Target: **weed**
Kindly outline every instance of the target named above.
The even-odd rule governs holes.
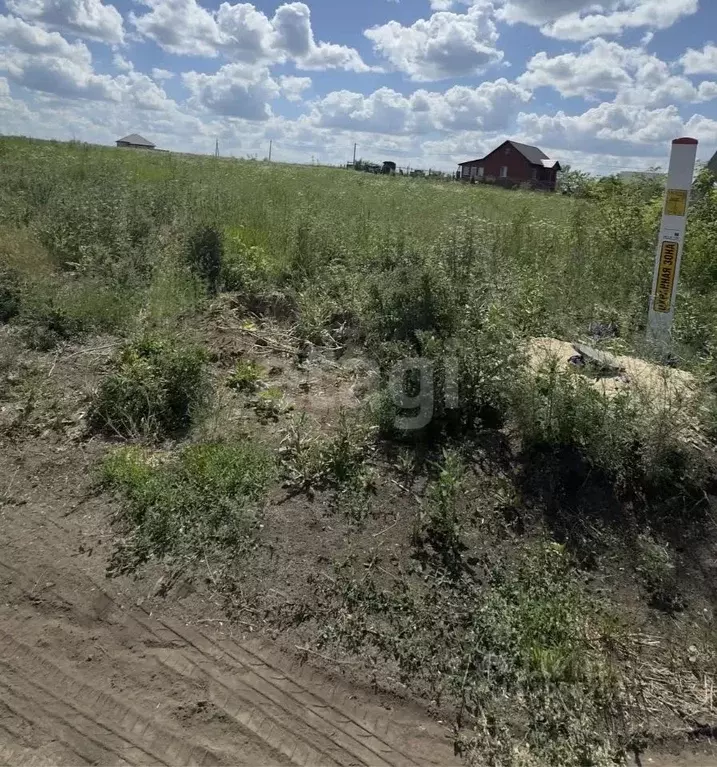
[[[650,533],[642,533],[638,536],[636,548],[636,570],[649,594],[654,606],[669,612],[679,611],[685,607],[675,576],[675,564],[674,555],[667,544],[660,544]]]
[[[339,415],[337,428],[331,436],[322,436],[309,424],[307,416],[303,413],[292,421],[283,433],[280,450],[281,461],[287,485],[302,490],[329,487],[337,488],[350,485],[365,485],[365,462],[370,448],[373,431],[365,421],[342,410]]]
[[[20,313],[21,301],[21,289],[19,277],[15,271],[4,267],[0,263],[0,323],[5,323]]]
[[[260,365],[252,361],[248,361],[240,360],[226,383],[230,388],[244,393],[251,392],[255,392],[259,387],[263,370]]]
[[[413,534],[413,544],[419,554],[429,544],[438,557],[441,565],[453,576],[459,576],[462,565],[462,554],[466,547],[463,541],[465,521],[460,504],[461,489],[465,468],[461,457],[454,451],[444,450],[441,462],[436,465],[438,477],[429,487],[425,504],[419,512]]]
[[[434,700],[454,705],[461,735],[472,726],[476,735],[462,735],[473,764],[515,767],[525,764],[607,765],[623,751],[626,740],[619,723],[627,700],[612,668],[608,643],[613,631],[603,607],[589,597],[568,556],[558,544],[546,543],[523,548],[513,563],[495,558],[485,563],[480,575],[448,579],[430,568],[421,572],[421,578],[399,570],[388,589],[370,572],[356,575],[351,561],[338,566],[336,581],[317,585],[319,604],[315,615],[323,615],[322,644],[337,642],[349,651],[391,661],[400,682]],[[528,753],[535,762],[525,762]]]
[[[111,570],[116,573],[131,570],[152,558],[167,561],[175,571],[202,560],[223,568],[230,567],[233,560],[247,555],[252,548],[257,525],[258,503],[275,472],[271,456],[263,447],[246,440],[239,444],[199,444],[186,446],[179,454],[154,454],[137,447],[122,448],[110,453],[102,465],[100,478],[103,486],[118,495],[124,504],[120,517],[124,534],[111,563]]]
[[[292,409],[292,406],[287,403],[280,388],[276,387],[270,387],[258,393],[250,402],[259,419],[264,423],[271,422],[278,422],[281,416]]]
[[[251,235],[246,229],[228,229],[225,235],[225,248],[222,262],[221,279],[225,290],[239,292],[249,295],[256,295],[262,293],[270,285],[272,274],[268,257],[263,247],[256,244],[247,244],[253,239]]]
[[[640,488],[652,490],[669,486],[680,486],[688,493],[701,484],[709,471],[704,452],[693,444],[689,433],[701,430],[700,402],[670,394],[666,385],[661,396],[662,405],[656,409],[654,392],[648,390],[644,397],[626,390],[613,393],[597,388],[588,380],[574,371],[560,369],[556,360],[549,360],[533,376],[527,376],[514,389],[513,416],[527,447],[574,448],[592,465],[602,470],[623,490]]]
[[[204,282],[210,295],[214,295],[218,292],[224,254],[223,240],[220,232],[209,226],[203,226],[193,233],[189,240],[187,254],[188,263],[197,276]]]
[[[88,417],[91,428],[111,434],[128,437],[134,436],[157,437],[176,435],[187,430],[198,407],[206,397],[205,354],[200,348],[184,344],[171,338],[146,337],[138,341],[127,344],[114,359],[112,372],[103,381],[94,397]]]

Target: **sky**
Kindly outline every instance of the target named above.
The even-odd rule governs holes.
[[[698,159],[708,160],[717,149],[717,0],[312,0],[282,3],[260,0],[253,3],[179,0],[0,0],[0,133],[108,144],[129,133],[139,133],[163,149],[212,154],[218,139],[221,155],[266,158],[271,140],[275,161],[340,164],[350,160],[356,143],[359,157],[379,163],[389,159],[404,167],[454,171],[458,162],[479,158],[508,138],[538,146],[552,158],[585,171],[601,174],[666,165],[671,139],[686,135],[700,140]]]

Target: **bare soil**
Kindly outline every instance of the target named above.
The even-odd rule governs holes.
[[[113,346],[101,339],[84,348],[65,349],[62,355],[19,354],[1,403],[0,529],[0,765],[152,764],[301,765],[401,765],[458,763],[447,728],[433,720],[421,706],[378,694],[341,676],[335,663],[279,645],[247,621],[228,622],[211,587],[182,580],[166,591],[163,570],[148,568],[137,578],[107,578],[105,573],[112,540],[112,503],[93,489],[92,470],[108,445],[82,437],[81,421],[87,396]]]

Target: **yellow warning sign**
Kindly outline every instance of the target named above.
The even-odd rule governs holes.
[[[679,249],[678,243],[665,241],[662,246],[654,305],[655,312],[664,313],[669,313],[672,305],[672,299]]]
[[[669,216],[686,216],[688,195],[687,190],[668,189],[666,199],[665,214]]]

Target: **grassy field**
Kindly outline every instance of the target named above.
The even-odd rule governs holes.
[[[68,411],[76,412],[71,443],[100,439],[106,448],[92,480],[116,504],[114,552],[107,566],[113,576],[162,562],[170,579],[212,562],[212,589],[225,595],[228,615],[240,617],[236,593],[248,594],[267,625],[327,654],[361,659],[360,673],[380,686],[421,697],[455,723],[456,744],[475,765],[607,765],[655,743],[676,742],[714,727],[714,493],[717,350],[717,193],[704,173],[696,181],[671,358],[663,358],[643,340],[662,197],[658,184],[591,181],[576,195],[552,195],[356,172],[0,138],[0,400],[9,416],[0,422],[0,438],[42,444],[50,431],[66,434]],[[535,351],[542,338],[589,342],[610,353],[645,360],[653,378],[622,370],[617,393],[604,387],[605,371],[573,368]],[[47,392],[55,364],[105,351],[88,391]],[[301,551],[294,537],[308,514],[323,520],[320,534]],[[421,414],[429,388],[430,417],[413,429],[404,419]],[[400,381],[394,372],[416,357],[423,360],[424,381],[415,365]],[[282,574],[283,603],[268,600],[269,585]]]

